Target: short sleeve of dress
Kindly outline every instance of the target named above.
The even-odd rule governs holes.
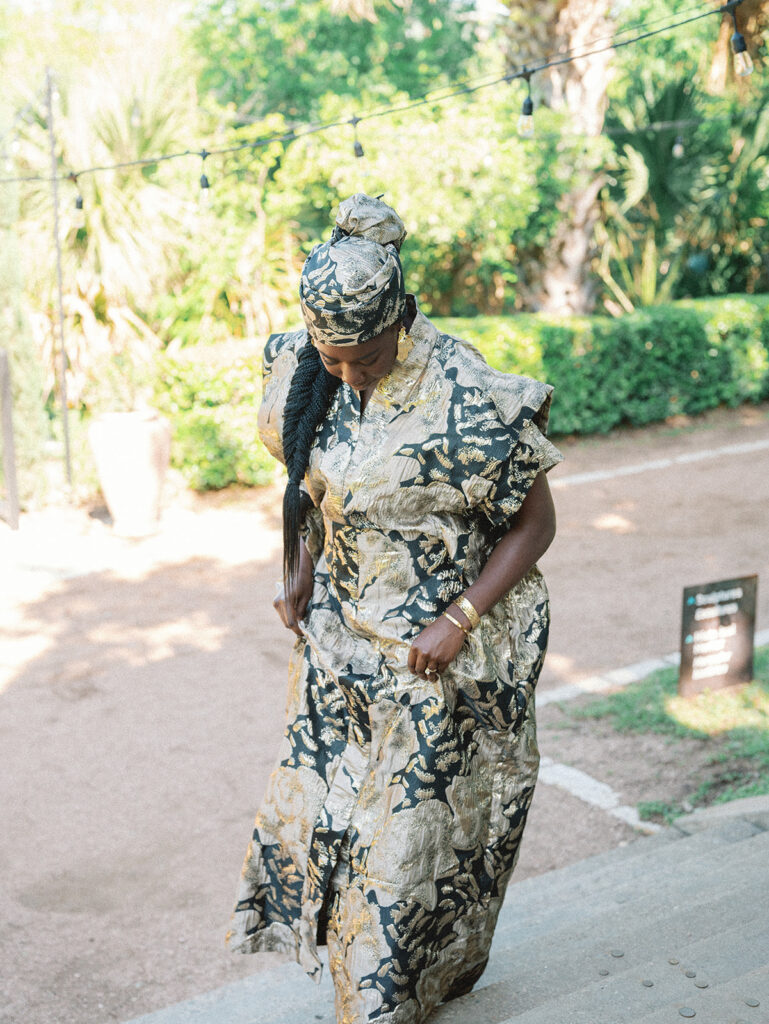
[[[505,527],[521,506],[535,478],[561,461],[563,457],[546,435],[552,392],[551,386],[527,377],[497,372],[483,364],[483,398],[471,406],[462,423],[463,448],[468,472],[462,485],[469,507],[482,514],[495,529]]]
[[[283,413],[291,379],[298,363],[297,352],[306,343],[306,333],[303,329],[293,332],[274,334],[269,337],[263,352],[263,362],[262,399],[258,416],[258,428],[261,439],[272,456],[281,462],[285,462],[282,445]]]

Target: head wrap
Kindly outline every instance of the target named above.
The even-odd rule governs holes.
[[[330,240],[315,247],[305,262],[300,283],[300,303],[311,341],[337,346],[362,344],[379,334],[402,317],[405,307],[405,286],[398,252],[406,234],[405,227],[395,211],[381,200],[357,193],[340,204],[335,226]]]

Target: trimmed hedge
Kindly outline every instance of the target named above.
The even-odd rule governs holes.
[[[493,367],[546,380],[556,388],[550,427],[554,434],[605,432],[619,424],[644,425],[678,413],[695,414],[720,405],[735,406],[743,402],[769,398],[769,296],[689,300],[641,310],[617,319],[605,317],[556,318],[532,313],[506,317],[438,318],[435,322],[442,330],[475,343]],[[270,482],[279,471],[258,437],[257,416],[261,393],[261,354],[257,347],[234,342],[209,346],[194,346],[160,358],[155,386],[155,405],[170,418],[174,431],[172,461],[194,490],[219,489],[233,484],[260,485]]]
[[[173,430],[171,461],[194,490],[222,489],[232,484],[259,486],[270,482],[276,475],[276,464],[259,439],[257,428],[258,409],[261,398],[261,350],[235,342],[215,345],[190,347],[175,355],[165,355],[159,360],[154,388],[156,407],[170,419]]]
[[[681,301],[640,310],[620,318],[596,317],[559,318],[526,314],[509,317],[452,318],[435,320],[440,329],[473,342],[496,369],[533,376],[553,384],[555,392],[550,428],[554,434],[605,432],[619,424],[644,425],[678,413],[693,414],[722,405],[732,406],[769,397],[769,295]]]

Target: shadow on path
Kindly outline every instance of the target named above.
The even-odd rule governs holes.
[[[0,693],[0,741],[5,769],[0,776],[0,804],[6,811],[0,832],[0,863],[5,877],[1,972],[11,983],[0,1019],[73,1022],[124,1019],[154,1002],[153,991],[162,987],[164,1003],[256,969],[255,958],[236,958],[223,950],[223,937],[253,814],[277,752],[284,711],[286,665],[291,639],[270,608],[276,562],[224,565],[210,558],[195,558],[183,564],[153,569],[137,580],[102,572],[64,582],[57,591],[25,607],[22,629],[1,632],[5,650],[19,657],[6,689]]]

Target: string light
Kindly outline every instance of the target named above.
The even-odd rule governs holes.
[[[740,33],[737,21],[736,11],[733,6],[730,11],[734,26],[734,32],[731,37],[731,47],[733,52],[734,68],[736,75],[740,77],[749,76],[753,71],[754,67],[744,36]]]
[[[523,76],[527,86],[527,95],[524,99],[521,112],[517,124],[518,135],[522,138],[533,138],[535,130],[533,114],[533,103],[531,95],[530,74],[524,67]]]
[[[204,148],[199,154],[202,161],[202,172],[200,178],[200,203],[202,207],[207,208],[210,206],[210,191],[211,187],[209,179],[205,172],[205,162],[210,153]]]
[[[356,116],[349,121],[353,128],[354,136],[354,141],[353,150],[356,158],[362,158],[364,155],[364,149],[358,138],[357,131],[357,126],[360,120],[360,118]]]
[[[75,187],[77,191],[74,203],[76,214],[74,223],[77,231],[81,230],[85,227],[84,202],[82,194],[80,190],[77,174],[73,172],[68,175],[68,179]]]
[[[135,167],[144,167],[197,154],[204,159],[211,154],[226,155],[250,149],[255,152],[257,148],[280,142],[286,143],[305,136],[329,130],[345,124],[352,124],[355,132],[354,151],[356,158],[365,155],[357,135],[357,124],[362,121],[411,110],[421,106],[441,103],[460,95],[470,95],[480,90],[526,77],[543,70],[568,64],[594,55],[623,47],[687,25],[717,13],[729,13],[736,20],[734,9],[743,0],[729,0],[723,7],[706,10],[655,29],[649,30],[627,39],[613,38],[608,45],[579,52],[569,51],[565,54],[543,62],[535,67],[512,72],[490,80],[470,82],[458,88],[451,88],[442,95],[435,95],[439,90],[433,90],[418,99],[398,105],[390,105],[350,119],[294,128],[287,132],[220,148],[213,151],[187,149],[179,152],[81,169],[78,175]],[[736,31],[731,40],[736,62],[740,53],[740,66],[746,69],[741,74],[749,74],[754,66],[740,33]],[[51,182],[53,177],[44,175],[25,175],[0,178],[0,184],[31,182]],[[533,104],[529,95],[525,98],[520,120],[533,116]],[[204,171],[200,180],[201,190],[207,198],[210,183]],[[68,176],[62,173],[57,180],[63,180]]]
[[[680,159],[685,155],[685,151],[683,139],[682,135],[677,135],[671,151],[673,158]]]

